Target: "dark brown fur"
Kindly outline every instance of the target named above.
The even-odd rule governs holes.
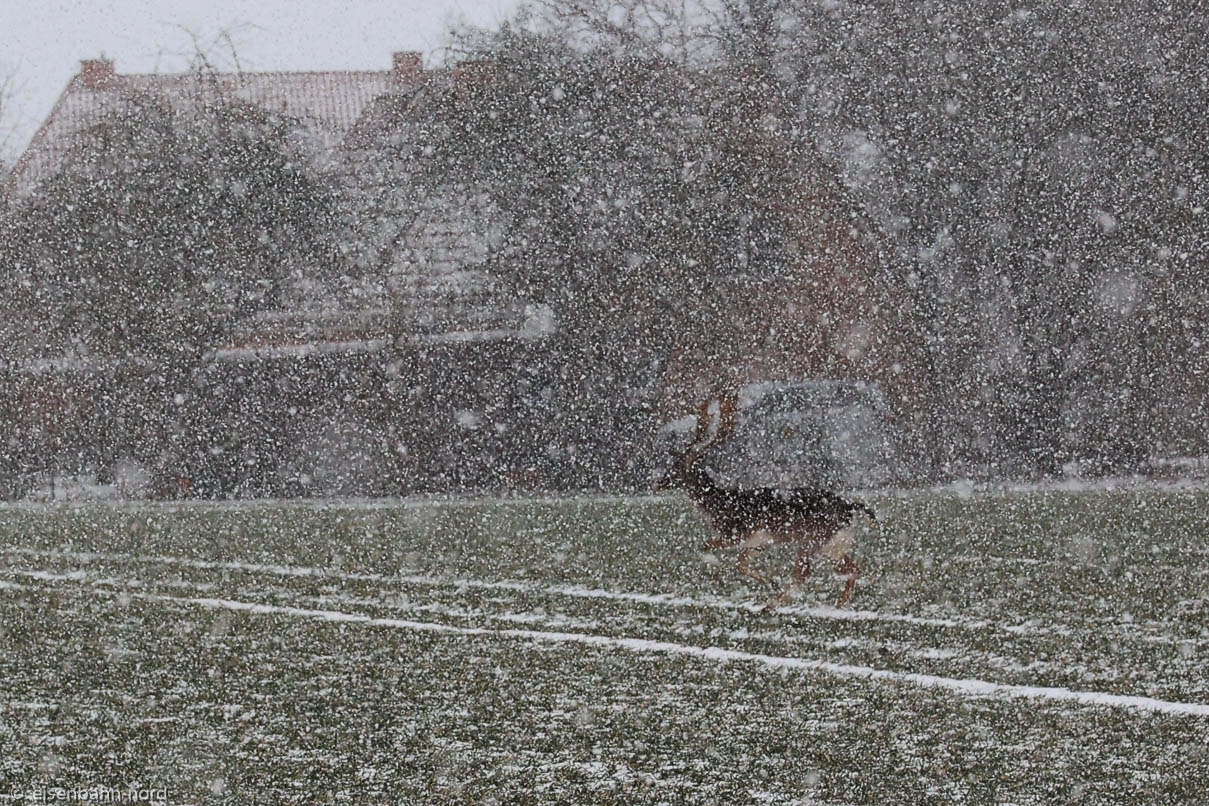
[[[848,576],[837,606],[843,606],[852,594],[859,570],[846,549],[852,535],[840,535],[860,511],[874,519],[874,512],[864,504],[850,502],[827,490],[812,488],[793,488],[782,490],[771,488],[726,488],[719,486],[700,464],[708,414],[704,406],[693,442],[682,452],[675,453],[672,467],[656,487],[656,491],[672,487],[682,489],[705,513],[719,534],[705,543],[709,550],[739,545],[738,567],[742,573],[766,585],[772,583],[748,567],[752,552],[766,545],[791,542],[799,548],[791,582],[783,592],[768,603],[767,608],[773,609],[788,600],[809,574],[812,556],[826,552],[835,562],[838,571]],[[716,441],[728,435],[733,428],[735,409],[733,401],[724,401]]]

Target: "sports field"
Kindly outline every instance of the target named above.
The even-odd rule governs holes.
[[[1162,804],[1209,803],[1209,493],[1153,489],[1117,492],[917,493],[865,497],[880,515],[876,530],[863,525],[855,556],[864,570],[849,610],[832,609],[840,580],[819,568],[794,604],[770,615],[759,610],[770,594],[733,570],[733,554],[703,555],[707,526],[684,497],[162,506],[0,508],[0,802],[32,802],[55,789],[161,790],[169,803],[829,803]],[[756,567],[786,580],[790,549],[767,551]]]

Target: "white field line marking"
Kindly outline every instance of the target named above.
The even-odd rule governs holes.
[[[604,503],[682,505],[674,495],[611,493],[588,493],[569,495],[555,493],[527,495],[455,494],[416,495],[404,497],[258,498],[219,500],[195,500],[162,501],[100,497],[69,500],[0,502],[0,510],[32,511],[63,510],[79,510],[105,508],[112,510],[142,512],[215,511],[239,511],[270,508],[285,510],[340,511],[369,511],[448,507],[463,507],[505,505],[547,505],[574,506]]]
[[[421,575],[388,575],[299,566],[201,560],[164,556],[62,551],[42,551],[19,547],[0,548],[0,554],[6,553],[40,557],[163,564],[207,570],[228,570],[270,574],[281,576],[323,578],[338,580],[412,584],[441,587],[468,588],[632,602],[642,604],[736,610],[760,612],[764,605],[749,602],[741,603],[716,597],[698,597],[614,591],[570,585],[541,586],[533,583],[433,577]],[[874,611],[850,610],[818,605],[791,605],[779,608],[780,612],[849,621],[884,621],[936,627],[974,629],[1027,629],[994,624],[986,621],[922,617]],[[1056,628],[1048,627],[1034,630],[1039,633]]]
[[[616,637],[580,633],[453,626],[446,624],[369,616],[362,614],[256,603],[217,598],[197,598],[138,592],[124,594],[152,601],[190,605],[261,615],[283,615],[296,618],[462,636],[510,638],[543,643],[570,643],[638,652],[671,654],[718,662],[752,662],[776,669],[785,669],[943,690],[970,697],[1005,697],[1073,703],[1080,705],[1123,708],[1170,715],[1209,717],[1209,704],[1176,702],[1144,697],[1075,690],[1059,687],[1039,687],[902,672],[802,658],[786,657],[644,639]],[[46,572],[18,572],[32,578],[50,581],[77,582],[80,577]],[[37,587],[0,581],[0,589],[38,591]],[[95,586],[82,589],[97,593],[115,593]]]
[[[252,595],[278,597],[284,592],[293,599],[319,609],[353,606],[383,608],[393,611],[479,621],[487,619],[519,624],[537,625],[562,630],[570,628],[581,631],[603,629],[600,621],[554,615],[540,615],[532,613],[492,612],[416,602],[407,597],[401,602],[378,598],[367,598],[338,593],[326,593],[316,596],[302,595],[284,588],[272,587],[247,592]],[[836,650],[854,646],[870,649],[891,649],[898,655],[929,659],[959,657],[967,660],[974,659],[986,666],[1012,673],[1046,672],[1068,667],[1037,661],[1027,665],[1017,660],[983,651],[968,651],[963,655],[958,651],[930,647],[920,648],[903,642],[870,640],[849,637],[831,641],[826,648]],[[744,628],[726,633],[733,640],[752,639],[801,647],[800,637],[780,631],[751,631]],[[123,588],[130,586],[131,581],[113,578],[89,577],[80,570],[55,575],[96,586],[107,585]],[[216,587],[205,582],[191,583],[180,580],[172,580],[159,584],[185,589],[195,593]],[[25,574],[41,580],[44,572],[7,569],[9,573]],[[691,633],[676,625],[670,625],[668,631],[687,637]],[[1117,675],[1100,676],[1093,674],[1083,678],[1115,680]]]
[[[412,602],[407,596],[405,602],[359,597],[338,593],[327,593],[317,596],[301,595],[284,588],[263,588],[249,593],[253,595],[278,597],[282,592],[292,594],[292,598],[320,609],[351,606],[386,608],[393,611],[481,621],[487,619],[520,624],[539,625],[560,630],[571,628],[582,631],[603,629],[601,623],[594,620],[528,613],[492,612]],[[841,649],[853,645],[881,650],[893,645],[895,654],[928,659],[955,657],[962,655],[958,651],[932,648],[918,648],[902,642],[886,642],[844,637],[829,643],[827,649]],[[1023,673],[1053,670],[1056,665],[1037,661],[1027,665],[1013,659],[982,651],[973,651],[961,656],[968,660],[975,658],[984,665],[1012,673]],[[81,570],[52,575],[50,582],[61,576],[75,582],[84,582],[95,587],[106,585],[123,588],[143,585],[142,581],[89,576]],[[783,644],[802,645],[798,638],[779,631],[749,631],[745,628],[727,633],[733,640],[754,639]],[[188,590],[193,593],[214,588],[213,584],[201,582],[189,583],[182,580],[170,580],[159,584]],[[9,573],[25,574],[31,578],[45,579],[48,572],[7,569]],[[669,631],[687,636],[690,632],[672,625]],[[1092,675],[1090,679],[1116,680],[1116,675],[1102,676]]]
[[[453,577],[445,578],[413,574],[388,575],[365,572],[351,572],[328,568],[229,561],[213,561],[158,555],[142,555],[33,549],[22,547],[0,547],[0,555],[5,553],[41,557],[59,557],[89,561],[131,562],[181,566],[201,570],[228,570],[300,578],[318,578],[348,581],[423,585],[429,587],[467,588],[631,602],[639,604],[761,612],[763,604],[735,601],[718,597],[698,597],[614,591],[570,585],[545,586],[528,582],[488,581]],[[823,605],[790,604],[779,608],[780,612],[822,619],[903,623],[921,626],[973,630],[1001,631],[1014,635],[1076,635],[1078,631],[1069,625],[1028,621],[1018,624],[1004,624],[976,618],[956,619],[837,608]],[[1161,635],[1139,633],[1135,638],[1148,643],[1170,644],[1187,643]],[[1131,627],[1147,627],[1162,630],[1165,625],[1154,623],[1130,623]]]
[[[421,585],[432,587],[466,588],[630,602],[641,604],[761,612],[764,605],[751,602],[738,602],[717,597],[698,597],[614,591],[570,585],[544,586],[529,582],[488,581],[453,577],[445,578],[411,574],[389,575],[302,566],[202,560],[168,556],[30,549],[25,547],[1,547],[0,553],[91,561],[128,562],[172,565],[205,570],[230,570],[290,577]],[[1000,631],[1016,635],[1075,635],[1078,630],[1068,625],[1049,623],[1002,624],[980,619],[955,619],[836,608],[831,606],[790,604],[779,608],[779,612],[822,619],[902,623],[920,626],[974,630]]]

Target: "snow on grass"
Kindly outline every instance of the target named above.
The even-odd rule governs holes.
[[[56,550],[43,551],[10,546],[0,552],[53,559],[60,558],[82,562],[104,561],[177,566],[206,570],[220,570],[333,580],[386,583],[505,591],[698,609],[709,608],[742,611],[755,613],[764,611],[763,602],[737,601],[727,598],[609,590],[573,585],[542,585],[530,582],[492,581],[456,577],[446,578],[410,573],[386,574],[349,572],[330,567],[313,567],[231,561],[211,561],[169,556]],[[790,603],[781,607],[781,612],[818,619],[893,622],[922,626],[977,630],[999,630],[1018,635],[1037,634],[1068,636],[1078,631],[1072,626],[1036,619],[1024,623],[1004,624],[981,619],[928,617],[897,613]],[[1161,642],[1173,640],[1170,636],[1148,636],[1147,640]],[[1183,604],[1204,604],[1200,601],[1186,600]]]
[[[8,508],[0,515],[0,782],[176,780],[182,802],[633,802],[1195,802],[1209,786],[1209,686],[1202,661],[1209,638],[1209,603],[1204,596],[1204,494],[1133,491],[891,496],[873,501],[882,527],[863,536],[856,549],[864,571],[852,612],[813,603],[837,591],[827,574],[818,574],[796,605],[773,614],[756,613],[765,595],[735,574],[728,556],[704,566],[698,548],[706,528],[688,505],[674,499],[523,500],[213,507]],[[789,558],[769,551],[763,570],[784,576]]]
[[[1127,696],[1054,687],[1008,685],[979,680],[946,678],[933,675],[903,673],[804,658],[779,657],[732,650],[634,638],[618,638],[593,634],[454,626],[435,622],[375,617],[356,613],[275,605],[215,598],[193,598],[144,593],[133,593],[129,595],[152,600],[251,613],[257,615],[280,615],[370,626],[480,637],[499,637],[541,642],[574,643],[632,651],[674,654],[715,662],[750,662],[773,668],[820,672],[833,675],[941,689],[966,696],[1004,696],[1028,699],[1043,699],[1097,706],[1128,708],[1174,715],[1209,717],[1209,704],[1170,702],[1149,697]],[[81,573],[55,574],[49,572],[19,571],[19,575],[43,581],[82,582],[85,578]],[[137,579],[123,582],[125,587],[138,587]],[[122,580],[104,580],[103,584],[123,584]]]

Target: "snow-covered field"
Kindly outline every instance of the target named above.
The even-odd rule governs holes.
[[[850,610],[832,609],[839,581],[818,571],[796,604],[770,615],[758,609],[768,595],[734,572],[731,556],[700,553],[706,527],[688,502],[678,497],[164,507],[128,505],[0,508],[0,799],[27,801],[51,787],[162,788],[169,803],[686,802],[750,803],[1195,803],[1209,800],[1209,494],[1199,490],[1142,488],[1111,491],[932,492],[868,497],[882,524],[862,534],[856,553],[864,571]],[[783,580],[790,564],[787,550],[773,549],[761,566]]]

